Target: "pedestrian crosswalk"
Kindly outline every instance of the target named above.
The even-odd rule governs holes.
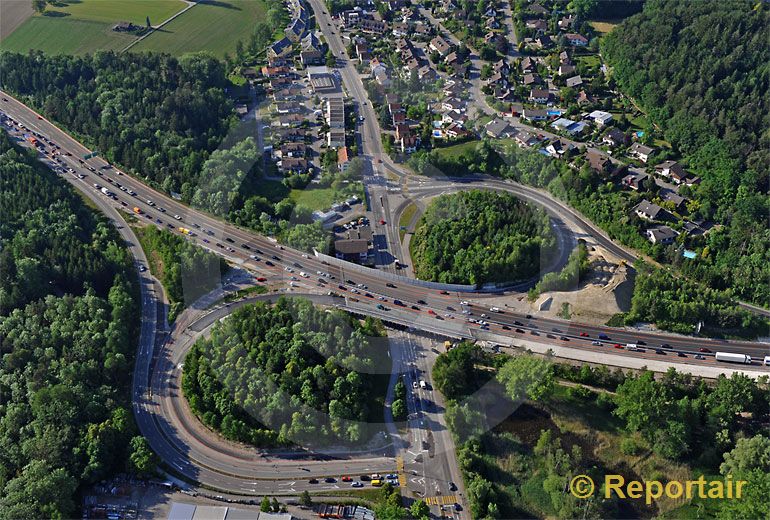
[[[400,456],[396,458],[396,466],[398,477],[399,486],[403,488],[407,486],[407,482],[406,475],[404,471],[404,463],[403,458]]]
[[[453,504],[458,502],[458,497],[455,495],[440,495],[442,496],[437,496],[425,498],[425,502],[429,505],[446,505]]]

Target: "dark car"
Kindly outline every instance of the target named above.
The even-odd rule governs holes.
[[[678,352],[677,355],[679,357],[687,357],[687,355],[686,354],[682,352]]]
[[[456,491],[457,489],[457,487],[455,483],[450,481],[449,483],[449,487],[450,491]]]
[[[396,285],[392,283],[388,282],[387,284],[386,282],[386,286],[390,288],[396,288]]]
[[[713,352],[709,349],[704,347],[699,349],[699,352],[704,353],[709,353]]]
[[[510,327],[506,325],[502,325],[501,329],[502,328],[504,330],[511,330],[511,328]]]
[[[274,266],[274,265],[271,261],[267,260],[269,261],[265,261],[265,265],[270,266]]]
[[[370,481],[371,479],[369,475],[360,475],[359,479],[362,481]]]
[[[317,479],[313,478],[309,480],[308,483],[313,484],[317,484],[320,482]]]
[[[413,305],[412,304],[411,309],[416,310],[420,310],[420,307],[416,306],[418,305]]]
[[[420,299],[421,300],[417,300],[417,303],[422,305],[426,305],[426,302],[424,300]]]
[[[533,330],[529,332],[531,333],[529,334],[537,336],[541,335],[539,333],[539,332]]]
[[[527,314],[526,317],[528,319],[533,319],[533,316],[531,314]]]
[[[234,240],[232,238],[228,237],[226,237],[225,240],[230,243],[234,243]]]
[[[249,245],[245,243],[241,244],[241,246],[243,249],[249,250],[251,249]]]
[[[328,483],[335,483],[338,481],[335,478],[331,477],[327,477],[326,479],[325,477],[325,482]]]
[[[272,259],[278,261],[282,260],[276,255],[272,255]]]
[[[669,349],[671,348],[670,344],[666,343],[664,343],[660,345],[660,348],[665,348]]]
[[[519,321],[514,321],[514,325],[518,326],[522,326],[524,324]]]
[[[516,328],[515,331],[515,332],[519,333],[523,333],[525,332],[524,330],[520,328]]]
[[[656,349],[655,352],[657,354],[662,355],[666,355],[666,352],[660,349]]]
[[[338,287],[339,289],[347,291],[347,287],[345,285],[342,284],[338,285]]]

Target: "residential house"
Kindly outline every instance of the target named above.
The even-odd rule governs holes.
[[[612,147],[615,147],[625,145],[627,141],[627,137],[625,133],[614,127],[610,127],[602,138],[602,143]]]
[[[538,35],[534,40],[534,45],[539,48],[544,49],[550,48],[553,44],[552,39],[547,35]]]
[[[630,156],[634,157],[638,159],[644,163],[647,163],[650,157],[655,151],[655,149],[637,142],[630,147],[628,152]]]
[[[339,170],[343,172],[346,171],[349,165],[349,159],[348,148],[345,146],[343,146],[337,149],[337,165]]]
[[[530,147],[538,143],[537,137],[533,134],[529,132],[525,131],[519,131],[514,138],[517,143],[520,147]]]
[[[579,86],[583,84],[583,81],[580,75],[566,79],[566,86],[572,88],[578,87]]]
[[[656,204],[655,204],[645,199],[634,208],[636,215],[643,219],[652,221],[657,220],[664,220],[667,214],[665,210]]]
[[[547,111],[543,109],[532,109],[524,108],[521,117],[526,120],[533,121],[539,121],[546,120],[548,117]]]
[[[369,248],[369,242],[365,239],[343,239],[334,241],[335,255],[337,258],[355,262],[363,263],[367,260]]]
[[[301,157],[282,157],[278,164],[279,170],[283,173],[303,173],[308,171],[308,162],[305,158]]]
[[[526,86],[530,86],[535,84],[539,84],[542,82],[540,77],[538,74],[534,73],[527,73],[529,74],[524,74],[523,79],[523,84]]]
[[[676,230],[664,225],[651,228],[646,231],[647,238],[651,243],[656,244],[668,245],[674,243],[678,234]]]
[[[449,53],[451,49],[451,45],[445,41],[442,37],[436,36],[430,41],[429,48],[434,51],[440,53],[438,54],[445,57]]]
[[[578,122],[565,118],[559,118],[551,124],[552,127],[558,130],[574,135],[578,134],[584,131],[586,126],[585,122]]]
[[[496,138],[507,138],[514,134],[515,129],[510,126],[507,122],[501,119],[497,118],[492,120],[485,125],[485,132],[489,137]]]
[[[390,86],[390,79],[388,74],[387,69],[383,64],[379,63],[372,67],[371,75],[377,84],[383,87],[387,87]]]
[[[575,148],[571,143],[564,142],[560,139],[555,139],[546,146],[546,150],[551,156],[559,158],[567,154]]]
[[[660,198],[664,201],[672,203],[676,211],[681,213],[682,211],[686,209],[686,198],[678,194],[673,190],[666,188],[662,188],[659,193]]]
[[[580,34],[572,33],[565,34],[565,39],[569,45],[574,46],[588,46],[588,39]]]
[[[442,109],[447,111],[451,110],[455,110],[463,112],[465,111],[465,102],[458,98],[452,97],[454,98],[449,98],[444,100],[441,105]]]
[[[321,49],[321,43],[314,33],[310,32],[302,40],[301,44],[300,59],[303,65],[307,66],[310,65],[314,65],[322,63],[324,59],[324,55]]]
[[[345,133],[344,128],[330,128],[327,134],[327,146],[330,148],[338,148],[342,147],[346,145],[345,138]]]
[[[527,57],[523,58],[520,63],[520,67],[522,71],[522,73],[527,74],[533,73],[536,69],[536,63],[531,57],[527,56]]]
[[[268,56],[271,57],[278,58],[285,57],[291,54],[292,50],[292,42],[287,38],[283,38],[275,42],[268,48]]]
[[[592,150],[589,150],[586,154],[586,156],[589,166],[595,171],[599,173],[608,173],[612,168],[612,163],[610,159],[605,155]]]
[[[414,153],[419,145],[419,138],[414,135],[407,135],[400,138],[399,144],[400,143],[401,152],[409,154]]]
[[[559,55],[560,64],[572,64],[571,60],[567,51],[561,51]]]
[[[667,160],[655,166],[655,171],[658,175],[669,178],[677,184],[681,184],[688,176],[681,164],[675,161]]]
[[[547,89],[543,89],[533,88],[530,93],[529,100],[533,102],[537,103],[546,104],[550,99],[550,93]]]
[[[305,32],[306,28],[305,22],[302,19],[298,18],[291,22],[289,26],[285,29],[284,33],[289,40],[294,43],[299,42]]]
[[[376,20],[370,19],[362,19],[358,25],[361,30],[365,33],[375,34],[380,35],[384,34],[388,30],[388,26],[387,22],[383,21]]]
[[[610,123],[613,119],[612,114],[608,112],[599,110],[596,110],[588,114],[587,118],[593,120],[597,127],[603,127]]]
[[[632,172],[625,176],[621,181],[622,185],[636,191],[642,190],[646,188],[649,181],[649,175],[643,172]]]
[[[590,104],[594,102],[594,98],[590,95],[584,90],[581,90],[578,94],[577,98],[577,102],[579,105]]]
[[[576,71],[576,67],[574,65],[570,64],[564,64],[564,63],[559,66],[558,70],[558,74],[561,76],[567,76],[572,74]]]
[[[537,34],[541,34],[547,31],[548,27],[546,21],[542,19],[530,19],[525,22],[525,26],[529,29],[536,31]]]
[[[538,3],[534,3],[528,7],[528,10],[533,13],[537,15],[542,16],[549,14],[549,10],[544,7]]]
[[[570,14],[570,15],[563,17],[559,20],[557,24],[559,29],[563,31],[569,30],[574,25],[575,19],[574,15]]]

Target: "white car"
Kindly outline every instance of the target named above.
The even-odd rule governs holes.
[[[174,217],[173,218],[179,221],[183,220],[182,219],[182,217],[178,215],[174,215]]]
[[[469,302],[464,300],[459,303],[462,305],[467,305],[465,306],[469,305]]]

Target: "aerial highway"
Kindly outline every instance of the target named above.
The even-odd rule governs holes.
[[[439,284],[432,288],[392,273],[367,269],[284,247],[270,239],[226,223],[206,213],[187,206],[147,186],[140,179],[121,172],[98,157],[83,159],[89,150],[45,118],[4,92],[5,100],[0,107],[14,122],[3,127],[19,140],[32,131],[45,140],[39,151],[42,158],[117,223],[138,263],[142,292],[143,321],[134,380],[135,410],[141,428],[155,450],[174,471],[203,484],[227,492],[251,494],[260,493],[291,494],[310,485],[311,476],[331,476],[392,467],[393,458],[383,457],[303,462],[300,467],[292,458],[268,463],[256,452],[243,456],[244,447],[232,452],[232,445],[198,430],[184,414],[178,399],[178,358],[167,357],[169,350],[162,350],[166,333],[162,311],[158,305],[162,290],[143,268],[147,262],[130,228],[122,224],[122,214],[129,214],[146,223],[179,232],[181,226],[195,233],[189,239],[255,274],[278,284],[289,285],[293,276],[319,293],[337,293],[340,308],[452,337],[481,337],[490,333],[510,339],[511,343],[522,340],[561,345],[577,351],[612,352],[614,359],[622,356],[662,358],[661,350],[669,363],[714,364],[713,352],[719,350],[749,354],[758,358],[768,354],[768,346],[760,343],[715,340],[595,326],[525,315],[506,309],[494,313],[476,298],[479,293],[443,289]],[[614,348],[629,343],[648,346],[645,352]],[[481,179],[473,184],[483,187],[502,183],[492,179]],[[114,198],[106,196],[94,183],[115,191]],[[531,190],[550,205],[552,200],[536,190]],[[602,234],[588,232],[599,240]],[[189,424],[177,429],[183,419]],[[303,270],[308,277],[295,276]],[[606,238],[608,250],[614,244]],[[621,247],[616,254],[628,254]]]
[[[56,126],[7,94],[2,94],[8,101],[3,103],[2,110],[16,122],[56,143],[61,149],[44,148],[47,153],[57,152],[56,157],[72,170],[62,176],[82,192],[128,214],[134,214],[131,208],[136,207],[142,212],[136,217],[148,223],[178,232],[183,225],[196,233],[188,238],[238,265],[258,273],[282,273],[288,283],[292,275],[286,268],[307,271],[315,282],[319,271],[330,275],[322,284],[325,290],[343,292],[351,299],[388,300],[377,302],[393,307],[395,299],[409,304],[409,311],[425,316],[444,315],[447,305],[459,306],[459,302],[485,293],[474,289],[448,291],[440,284],[428,284],[379,270],[367,269],[348,263],[311,255],[280,245],[274,240],[225,222],[204,212],[185,205],[151,188],[135,177],[122,173],[99,157],[82,161],[81,157],[91,151]],[[717,347],[729,351],[763,354],[769,352],[766,344],[752,342],[715,340],[703,338],[629,331],[614,328],[589,326],[580,323],[540,318],[539,323],[579,330],[601,331],[620,340],[650,338],[649,343],[666,343],[687,346],[693,349]],[[584,227],[584,233],[600,240],[601,245],[622,258],[628,258],[629,252],[615,244],[574,212],[570,212]],[[505,186],[526,191],[545,205],[559,205],[541,191],[498,180],[484,179],[464,186]],[[114,186],[118,184],[134,192],[133,196],[118,190],[117,200],[110,199],[92,185]],[[517,320],[527,319],[525,315],[508,312],[498,319]],[[455,314],[453,320],[466,319],[463,314]],[[25,131],[16,127],[17,139]],[[411,304],[420,308],[411,310]]]

